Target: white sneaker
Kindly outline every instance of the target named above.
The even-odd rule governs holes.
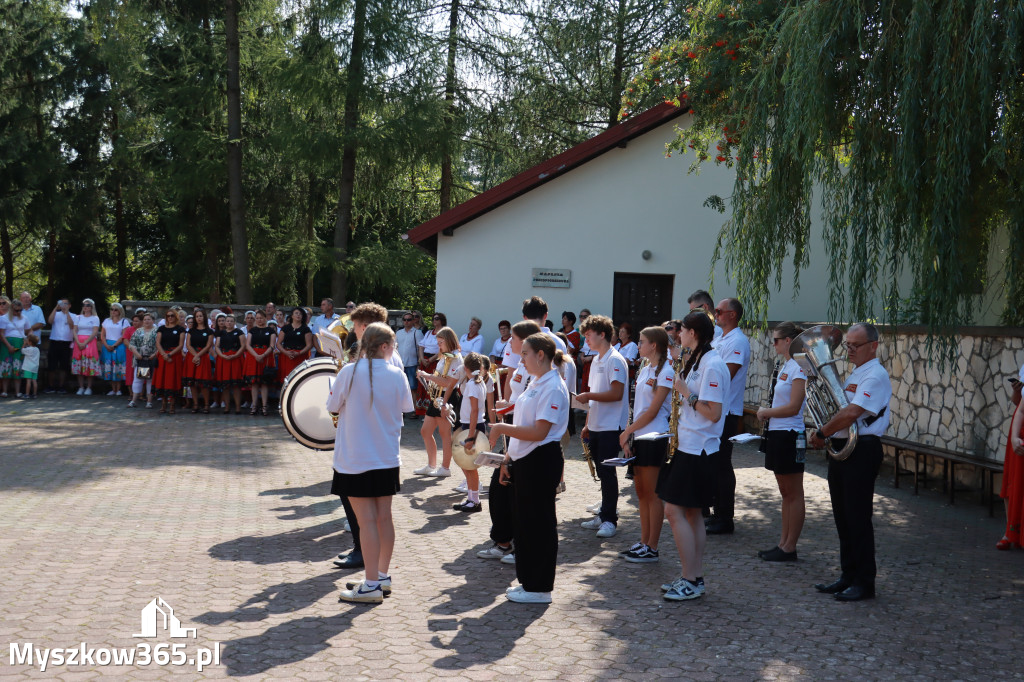
[[[552,600],[550,592],[530,592],[522,590],[505,593],[506,597],[511,601],[518,603],[535,604],[550,604]]]
[[[511,594],[515,592],[520,592],[525,591],[521,585],[516,586],[511,586],[505,589],[505,594],[507,595]]]
[[[602,505],[601,501],[587,507],[586,510],[590,513],[595,515],[599,514],[601,510]]]
[[[455,492],[462,493],[468,493],[468,489],[466,481],[464,481],[455,488]]]
[[[349,520],[346,518],[343,525],[345,531],[350,532],[351,532],[351,528]]]
[[[85,389],[80,387],[76,392],[76,395],[80,395],[78,396],[84,395]]]
[[[378,579],[385,599],[391,595],[392,589],[391,576]],[[349,590],[357,589],[361,583],[361,581],[351,581],[346,583],[346,588]]]
[[[660,585],[663,592],[668,592],[681,583],[681,581],[686,580],[681,576],[671,582]],[[695,584],[698,592],[702,595],[705,593],[706,589],[703,577],[698,577]]]
[[[360,581],[353,588],[340,591],[339,596],[339,601],[366,603],[382,603],[384,598],[383,587],[379,584],[373,588],[367,588],[364,582]]]
[[[501,558],[501,563],[508,565],[515,565],[515,557],[514,552],[510,552]]]
[[[564,481],[561,481],[556,488],[556,495],[562,493],[566,491],[566,486]]]
[[[92,393],[93,393],[91,388],[86,388],[84,392],[84,395],[92,395]]]
[[[673,584],[672,588],[663,595],[664,599],[674,601],[682,601],[696,599],[703,596],[704,592],[700,589],[698,585],[684,578],[681,578]]]
[[[113,396],[116,395],[114,391],[112,390],[105,395],[109,396]]]
[[[429,475],[436,477],[450,477],[451,475],[450,469],[442,466],[438,466],[437,468],[431,471]]]
[[[419,475],[431,475],[433,468],[428,464],[413,471],[414,474]]]
[[[585,529],[596,530],[600,528],[603,522],[598,518],[593,518],[595,519],[588,520],[581,523],[580,526]]]
[[[602,522],[596,534],[597,537],[602,538],[609,538],[615,536],[617,532],[617,526],[610,522]]]
[[[512,549],[510,545],[508,548],[502,548],[495,543],[493,546],[485,550],[478,551],[476,555],[480,558],[485,559],[502,559],[506,556],[512,553]]]

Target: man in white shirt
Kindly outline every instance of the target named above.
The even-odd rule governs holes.
[[[420,357],[420,351],[419,344],[423,337],[422,332],[414,327],[414,318],[411,312],[407,312],[402,316],[403,328],[396,332],[396,349],[403,360],[403,369],[408,379],[410,390],[415,394],[417,387],[417,379],[416,374]]]
[[[827,477],[834,518],[840,542],[841,577],[832,583],[815,584],[817,591],[833,595],[838,601],[857,601],[874,597],[876,570],[874,539],[872,522],[874,485],[883,457],[881,438],[887,430],[890,420],[889,405],[892,395],[891,378],[877,358],[879,335],[875,326],[860,322],[849,328],[844,345],[850,362],[855,367],[846,381],[844,391],[850,403],[838,412],[816,432],[812,431],[808,440],[813,448],[825,447],[825,439],[832,439],[832,448],[838,452],[845,445],[850,425],[856,423],[858,431],[857,443],[850,456],[841,462],[829,456]]]
[[[713,318],[714,303],[709,292],[705,290],[696,290],[688,299],[688,303],[690,307],[690,312],[697,310],[701,310]],[[714,340],[719,339],[723,333],[723,329],[716,323],[714,327]]]
[[[473,352],[482,354],[483,350],[484,339],[479,332],[482,326],[482,321],[477,317],[472,317],[468,329],[468,333],[463,335],[460,339],[460,344],[463,355]]]
[[[590,369],[590,391],[578,394],[577,399],[580,403],[589,403],[587,422],[581,434],[582,440],[589,440],[589,448],[601,484],[602,502],[597,518],[582,523],[582,528],[597,529],[597,536],[603,538],[615,536],[617,528],[617,501],[619,490],[615,467],[600,464],[606,459],[616,457],[620,451],[619,437],[627,425],[629,409],[628,366],[622,356],[610,346],[615,331],[611,319],[600,315],[591,315],[581,326],[581,330],[590,348],[596,353]]]
[[[66,393],[65,385],[67,377],[71,370],[73,329],[76,324],[75,315],[70,312],[70,304],[68,298],[61,298],[48,316],[48,321],[51,326],[50,342],[47,354],[47,366],[50,373],[50,385],[46,393]]]
[[[40,306],[32,304],[32,295],[27,291],[22,291],[19,296],[22,306],[22,314],[31,324],[31,329],[26,331],[33,333],[37,333],[45,324],[46,318]]]
[[[714,312],[723,334],[711,343],[730,371],[731,380],[727,402],[722,408],[726,414],[719,452],[714,455],[716,476],[714,514],[706,520],[707,534],[726,534],[734,532],[734,515],[736,479],[732,464],[732,442],[728,439],[738,433],[743,415],[746,378],[751,354],[749,340],[738,326],[744,312],[741,304],[735,297],[721,300]]]
[[[341,317],[334,311],[334,303],[332,298],[324,298],[320,304],[321,315],[312,318],[310,325],[310,329],[314,336],[321,330],[329,328],[332,323]]]
[[[522,309],[523,319],[535,322],[540,326],[542,333],[547,333],[558,348],[564,353],[567,352],[566,344],[559,338],[554,333],[545,323],[548,316],[548,305],[540,296],[534,296],[529,299],[524,300]]]

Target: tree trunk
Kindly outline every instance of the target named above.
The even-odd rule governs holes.
[[[253,303],[253,296],[250,275],[249,258],[243,200],[240,97],[238,13],[238,0],[225,0],[225,28],[227,47],[228,154],[228,180],[229,212],[236,300],[243,303]]]
[[[454,133],[456,73],[456,59],[459,13],[459,0],[451,0],[447,60],[445,82],[445,102],[440,185],[440,212],[443,213],[451,208],[451,193],[453,181],[452,160],[452,150]]]
[[[315,213],[317,204],[316,197],[316,182],[313,173],[308,173],[308,198],[306,222],[306,236],[309,244],[316,244],[315,221]],[[305,297],[307,306],[314,306],[314,280],[317,269],[317,258],[307,259],[306,282],[306,288]]]
[[[116,249],[117,284],[119,300],[127,300],[126,232],[124,220],[124,207],[122,193],[121,172],[119,168],[115,168],[115,185],[114,189]],[[112,128],[111,141],[113,148],[117,148],[119,136],[119,119],[116,104],[112,114]]]
[[[8,226],[6,220],[0,220],[0,259],[3,263],[3,272],[4,276],[3,287],[4,294],[13,301],[13,287],[14,267],[10,236]]]
[[[616,27],[613,68],[611,87],[608,97],[608,129],[618,124],[618,115],[621,105],[625,65],[626,0],[619,0],[616,16]]]
[[[55,289],[56,269],[56,260],[57,238],[56,228],[51,227],[48,232],[47,274],[47,283],[46,287],[47,295],[44,299],[46,302],[46,307],[51,308],[56,304],[57,294]]]
[[[347,255],[347,248],[353,213],[353,201],[358,141],[357,134],[360,101],[363,82],[363,45],[365,40],[367,0],[355,0],[353,32],[347,79],[343,119],[344,140],[338,204],[334,234],[334,254],[331,291],[333,299],[339,304],[346,300],[347,278],[345,270]]]

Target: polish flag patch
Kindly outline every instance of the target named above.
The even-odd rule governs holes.
[[[866,392],[863,392],[863,395],[870,398],[870,393]]]
[[[550,407],[554,410],[558,410],[559,409],[557,405],[552,404]]]
[[[716,388],[718,387],[718,383],[714,382],[710,382],[709,385],[712,388]]]

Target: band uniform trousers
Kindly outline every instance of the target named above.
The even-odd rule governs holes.
[[[490,538],[495,543],[506,544],[512,542],[514,534],[514,513],[513,490],[511,485],[500,485],[500,468],[495,468],[491,478],[488,494],[488,509],[491,521]]]
[[[361,553],[360,530],[356,515],[347,495],[340,496],[347,519],[349,523],[353,540],[353,551]]]
[[[827,477],[835,522],[840,542],[840,554],[842,579],[850,584],[873,589],[876,575],[875,551],[872,518],[874,485],[883,457],[882,441],[876,436],[861,436],[851,455],[845,461],[837,461],[829,456]],[[846,441],[837,439],[832,444],[837,448]]]
[[[726,415],[724,423],[723,431],[718,452],[711,455],[715,471],[715,482],[713,512],[713,518],[725,521],[732,521],[734,517],[736,478],[732,463],[733,443],[729,439],[737,434],[742,419],[742,415]]]
[[[601,487],[602,505],[599,517],[602,522],[610,522],[617,525],[617,502],[619,494],[619,486],[615,466],[605,466],[601,464],[604,460],[618,456],[621,451],[619,441],[621,430],[597,432],[591,431],[589,437],[589,447]]]
[[[562,475],[564,462],[559,442],[554,442],[540,446],[524,457],[511,463],[511,469],[514,509],[514,539],[517,578],[525,591],[532,592],[552,592],[557,560],[558,540],[555,498],[556,490]]]

